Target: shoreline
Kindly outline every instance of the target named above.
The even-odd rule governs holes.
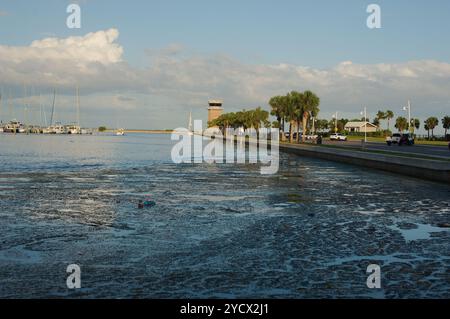
[[[136,133],[155,134],[170,134],[174,131],[172,130],[154,130],[136,129],[124,129],[124,132],[127,133]],[[113,133],[117,131],[118,130],[108,129],[99,133]]]
[[[392,173],[399,174],[442,183],[450,184],[450,162],[423,158],[417,158],[402,156],[398,156],[394,154],[378,154],[376,153],[335,148],[325,148],[314,145],[296,144],[298,145],[286,144],[280,143],[280,150],[286,153],[323,159],[337,162],[366,167]]]
[[[430,181],[450,184],[450,161],[440,158],[407,156],[407,154],[401,155],[395,153],[389,154],[389,151],[383,153],[377,152],[357,150],[341,147],[324,147],[313,144],[291,144],[280,142],[279,147],[280,152],[302,156],[310,157],[368,168],[396,174],[408,176]],[[246,146],[250,143],[259,143],[256,141],[252,141],[246,140]],[[226,142],[225,136],[222,141]]]

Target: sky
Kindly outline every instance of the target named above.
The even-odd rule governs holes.
[[[225,111],[235,111],[260,106],[268,110],[270,96],[285,94],[293,90],[312,90],[321,98],[320,117],[330,119],[335,112],[346,118],[358,118],[365,106],[371,119],[378,110],[391,109],[398,117],[407,115],[401,108],[411,99],[412,116],[424,120],[431,115],[441,118],[450,112],[450,0],[399,0],[379,1],[347,0],[343,1],[329,0],[302,1],[296,0],[159,1],[147,0],[110,1],[102,0],[67,1],[63,0],[0,0],[0,88],[3,92],[0,119],[6,120],[13,116],[21,120],[40,121],[39,103],[43,104],[48,118],[52,102],[53,90],[57,89],[56,116],[59,121],[70,122],[75,120],[75,90],[78,85],[80,92],[82,125],[154,129],[164,129],[186,126],[190,110],[194,118],[206,121],[207,99],[223,99]],[[81,29],[68,29],[66,6],[77,2],[81,8]],[[381,7],[381,29],[368,29],[366,22],[369,15],[366,9],[373,2]]]

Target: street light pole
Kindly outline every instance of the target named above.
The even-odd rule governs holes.
[[[367,109],[368,108],[364,107],[364,114],[365,130],[365,143],[367,143]]]
[[[409,129],[410,134],[411,132],[411,104],[409,99],[408,102],[408,113]]]
[[[361,112],[361,115],[364,115],[364,134],[365,132],[364,142],[367,143],[367,121],[368,123],[367,118],[367,107],[364,107],[364,112]]]
[[[411,104],[409,99],[408,101],[408,105],[402,109],[405,111],[407,110],[408,112],[408,130],[410,134],[411,132]]]
[[[337,110],[334,116],[335,120],[335,133],[337,133],[338,129],[337,122],[338,114]]]

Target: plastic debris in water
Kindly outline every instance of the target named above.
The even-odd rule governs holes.
[[[148,199],[144,201],[143,200],[139,200],[138,207],[140,209],[146,208],[150,208],[156,206],[156,202]]]
[[[154,207],[156,204],[156,202],[151,200],[147,200],[143,202],[144,207]]]

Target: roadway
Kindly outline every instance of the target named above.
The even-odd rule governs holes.
[[[387,144],[378,142],[367,142],[366,145],[366,149],[370,150],[389,151],[402,153],[409,154],[414,154],[431,156],[436,157],[441,157],[450,159],[450,151],[448,146],[419,145],[407,146],[400,146],[396,145],[388,146]],[[356,141],[338,142],[334,141],[324,140],[323,144],[327,145],[331,145],[345,147],[353,147],[351,148],[360,147],[362,145],[361,141]]]

